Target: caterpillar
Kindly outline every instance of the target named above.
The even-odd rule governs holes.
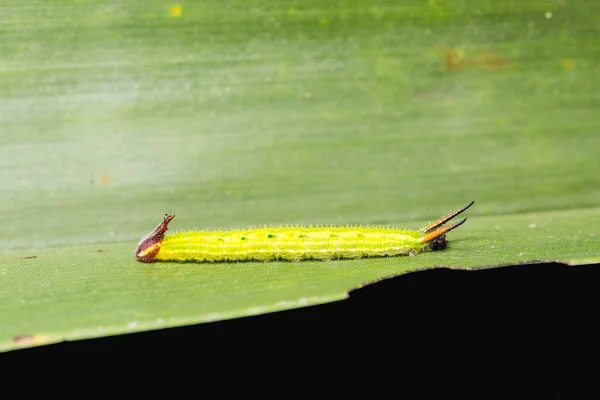
[[[291,261],[314,260],[351,259],[367,257],[376,257],[406,255],[414,255],[426,249],[439,250],[447,247],[446,233],[462,225],[467,219],[462,219],[451,225],[443,225],[473,205],[473,201],[463,207],[417,230],[398,229],[389,227],[359,226],[289,226],[254,228],[239,230],[211,231],[189,231],[166,234],[169,224],[176,215],[166,214],[162,222],[151,232],[140,240],[135,251],[136,258],[141,262],[162,261],[230,262],[237,261],[267,261],[284,260]]]

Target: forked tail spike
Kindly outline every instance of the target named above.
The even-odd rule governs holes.
[[[442,227],[428,233],[419,239],[419,242],[424,243],[430,242],[432,240],[458,227],[464,223],[467,219],[468,218],[463,218],[463,219],[451,225]]]
[[[160,250],[160,246],[170,223],[175,216],[171,214],[165,214],[163,221],[150,233],[141,239],[135,251],[135,254],[138,260],[145,262],[149,262],[153,260]]]
[[[471,201],[470,203],[446,216],[440,218],[426,226],[421,229],[422,232],[427,233],[431,232],[435,230],[447,222],[463,212],[473,205],[475,201]],[[462,222],[454,226],[455,227],[463,223],[464,219]]]

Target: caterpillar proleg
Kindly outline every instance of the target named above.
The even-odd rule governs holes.
[[[135,251],[136,258],[142,262],[161,261],[231,262],[236,261],[265,261],[286,260],[290,261],[346,259],[406,255],[414,255],[428,248],[436,251],[447,247],[446,233],[463,224],[466,218],[460,220],[451,225],[443,225],[469,208],[475,202],[471,202],[463,207],[417,230],[399,229],[388,227],[352,226],[291,226],[252,228],[241,230],[211,231],[188,231],[166,234],[169,224],[176,215],[166,215],[161,223],[151,232],[140,241]]]

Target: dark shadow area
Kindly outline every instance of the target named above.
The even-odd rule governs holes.
[[[600,302],[600,264],[574,267],[558,264],[538,264],[513,266],[477,271],[463,271],[442,269],[417,272],[382,281],[352,292],[349,299],[333,303],[232,320],[125,335],[62,343],[0,354],[1,361],[18,360],[38,361],[48,357],[60,357],[68,353],[110,353],[120,357],[129,353],[150,354],[169,353],[208,363],[231,354],[248,359],[273,357],[296,361],[303,359],[326,360],[342,354],[359,362],[366,357],[372,362],[387,361],[404,366],[414,364],[416,368],[439,369],[448,368],[478,371],[493,365],[504,365],[510,369],[541,367],[562,370],[571,368],[595,352],[600,332],[598,321]]]

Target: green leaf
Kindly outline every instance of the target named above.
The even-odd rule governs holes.
[[[37,0],[5,7],[0,15],[0,92],[0,200],[0,350],[224,319],[329,302],[347,297],[350,290],[384,278],[432,267],[475,269],[519,263],[558,261],[575,265],[600,262],[600,184],[598,178],[600,83],[596,39],[600,33],[598,4],[489,1],[402,2],[341,1],[337,2],[229,1],[173,5],[157,1],[62,2]],[[415,228],[474,199],[466,224],[449,234],[449,249],[407,257],[325,262],[200,264],[138,263],[132,254],[138,240],[157,224],[166,211],[178,214],[170,229],[240,228],[265,224],[392,224]]]

